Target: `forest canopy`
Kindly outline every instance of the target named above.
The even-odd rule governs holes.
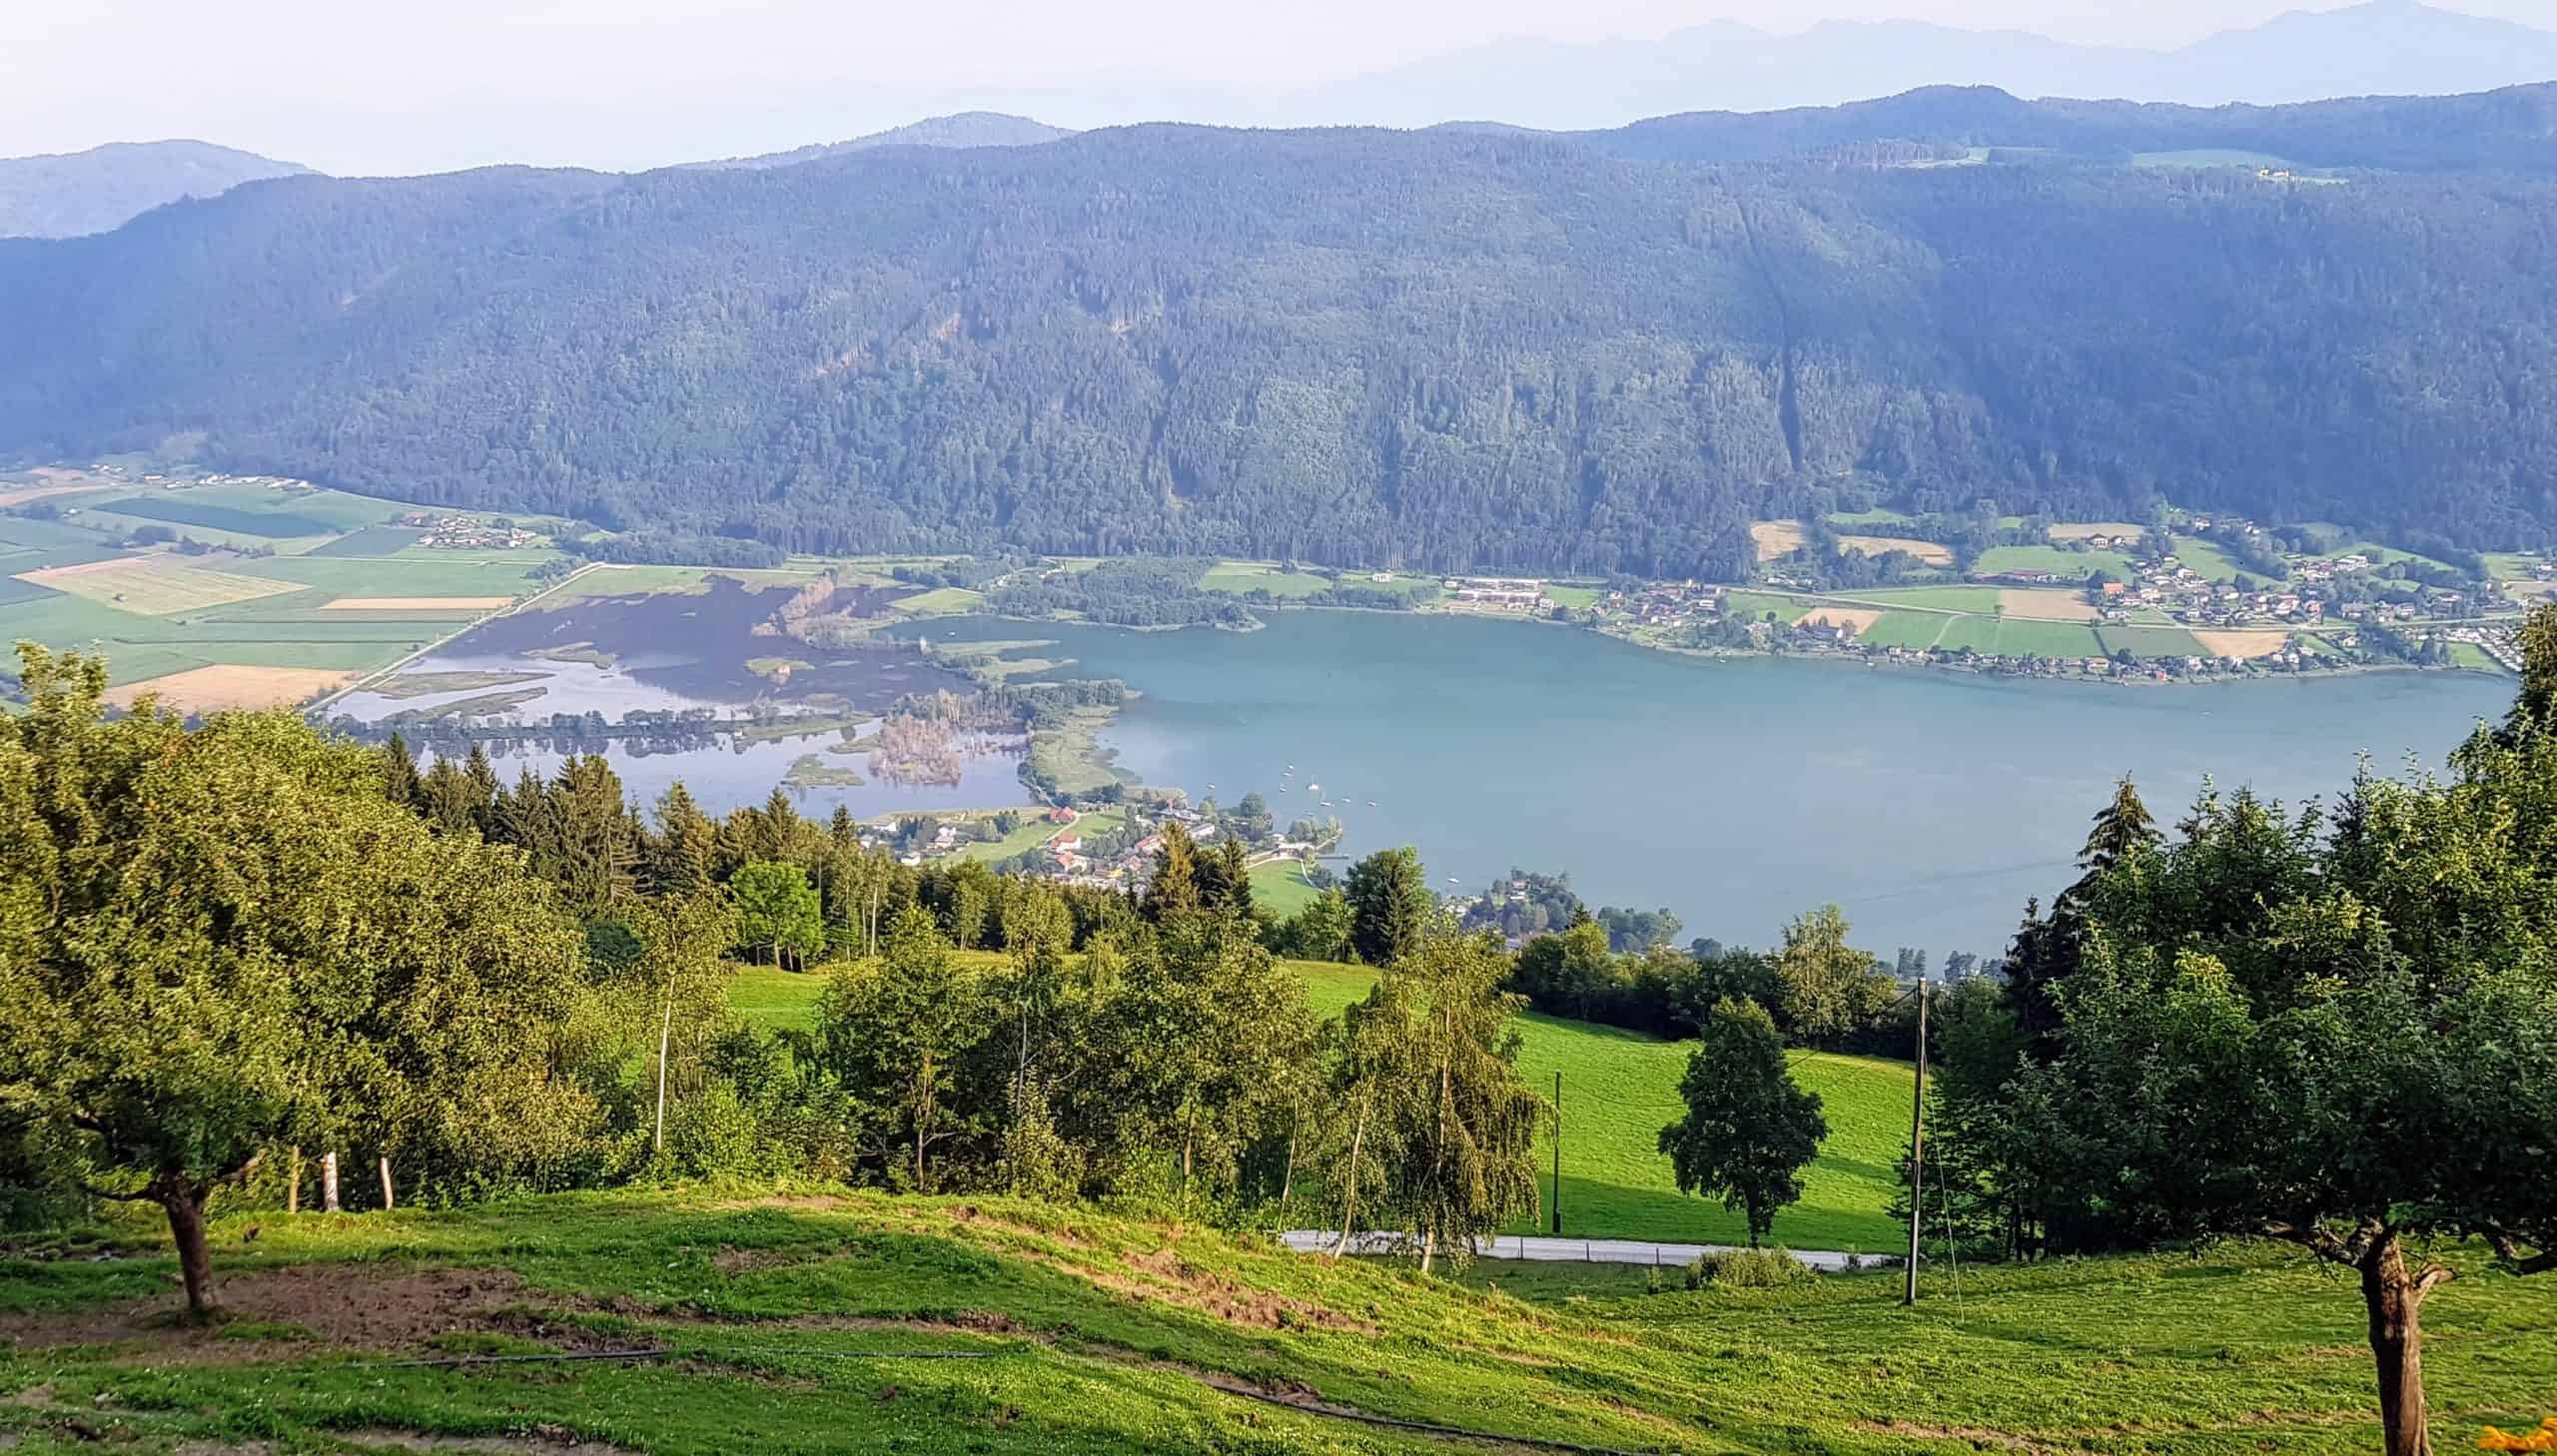
[[[1567,139],[1451,132],[1242,132],[1163,126],[1097,132],[1034,148],[932,154],[892,149],[765,171],[601,175],[512,169],[395,180],[287,179],[157,211],[106,237],[1,244],[0,453],[41,459],[194,440],[209,463],[285,471],[402,499],[572,514],[606,527],[799,551],[1004,550],[1287,558],[1345,564],[1741,575],[1753,558],[1746,523],[1847,502],[2131,519],[2154,501],[2512,548],[2551,540],[2557,459],[2557,183],[2521,175],[2362,172],[2315,186],[2230,168],[2159,172],[2090,162],[1937,166],[1629,161]]]

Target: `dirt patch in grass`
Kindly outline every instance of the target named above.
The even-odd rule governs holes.
[[[587,1344],[586,1331],[554,1323],[524,1308],[521,1281],[512,1271],[496,1269],[407,1270],[366,1264],[317,1264],[217,1276],[215,1294],[230,1322],[294,1327],[327,1343],[363,1348],[410,1348],[444,1333],[501,1331],[552,1343]],[[197,1326],[180,1322],[181,1300],[175,1294],[72,1311],[0,1316],[0,1341],[31,1348],[82,1344],[135,1344],[155,1353],[184,1353],[203,1360],[252,1359],[279,1349],[310,1349],[308,1341],[226,1338],[226,1325]]]
[[[109,690],[105,700],[116,707],[130,707],[144,694],[156,695],[164,707],[188,714],[240,709],[260,709],[294,705],[345,685],[360,674],[345,670],[235,665],[211,665],[123,685]]]
[[[2007,588],[1999,590],[1999,606],[2006,616],[2039,620],[2093,622],[2101,616],[2098,608],[2076,593],[2064,590],[2045,590],[2029,588]]]
[[[1824,606],[1805,614],[1796,625],[1803,626],[1819,626],[1848,627],[1861,634],[1882,617],[1883,610]]]
[[[2228,630],[2196,630],[2191,633],[2207,652],[2217,656],[2246,659],[2270,655],[2283,647],[2288,635],[2287,631],[2275,629],[2232,629]]]
[[[1804,527],[1799,520],[1754,521],[1749,528],[1758,559],[1764,561],[1779,558],[1801,548],[1805,539]]]
[[[1318,1327],[1375,1335],[1382,1334],[1377,1326],[1318,1305],[1260,1289],[1183,1258],[1176,1249],[1168,1247],[1127,1259],[1128,1272],[1060,1265],[1113,1292],[1162,1301],[1216,1316],[1230,1325],[1267,1329]]]

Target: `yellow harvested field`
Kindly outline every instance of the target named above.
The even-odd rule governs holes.
[[[234,709],[257,709],[298,704],[354,680],[360,674],[342,670],[230,665],[212,665],[115,687],[105,695],[108,703],[127,708],[145,694],[156,696],[163,706],[185,713],[204,713]]]
[[[2220,657],[2246,659],[2268,655],[2281,649],[2290,634],[2284,629],[2240,629],[2210,630],[2196,629],[2191,633],[2207,652]]]
[[[2145,527],[2136,523],[2115,521],[2099,522],[2056,523],[2050,526],[2047,533],[2052,542],[2059,543],[2090,539],[2097,536],[2115,537],[2128,535],[2135,538],[2144,533]]]
[[[2075,591],[2009,588],[2000,590],[1999,601],[2002,614],[2012,617],[2057,621],[2095,621],[2100,614],[2096,606]]]
[[[415,596],[411,597],[352,597],[335,599],[324,604],[323,610],[352,611],[414,611],[423,612],[491,610],[509,604],[512,598],[504,596],[457,596],[445,597]]]
[[[1797,624],[1801,626],[1819,626],[1850,627],[1860,634],[1870,628],[1884,613],[1879,609],[1849,608],[1824,605],[1804,615]]]
[[[1950,566],[1954,559],[1952,550],[1942,543],[1912,538],[1860,535],[1840,535],[1839,540],[1842,549],[1869,556],[1879,556],[1893,550],[1900,550],[1929,565]]]
[[[2506,580],[2501,584],[2515,597],[2524,599],[2539,598],[2557,599],[2557,580]]]
[[[1749,529],[1760,561],[1779,558],[1801,547],[1806,537],[1801,521],[1788,519],[1753,522]]]
[[[141,556],[19,573],[16,578],[139,614],[165,615],[304,590],[300,584],[182,565],[165,556]]]

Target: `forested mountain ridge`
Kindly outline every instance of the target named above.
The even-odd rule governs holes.
[[[1073,131],[1044,124],[1029,118],[992,112],[976,111],[933,117],[837,143],[813,145],[776,153],[687,164],[692,167],[711,169],[756,169],[787,166],[889,146],[911,146],[959,149],[980,147],[1038,145],[1073,135]]]
[[[2346,186],[2285,187],[2237,170],[2157,176],[2119,169],[1656,165],[1527,135],[1141,128],[1087,134],[1032,149],[876,151],[764,171],[677,170],[631,177],[511,170],[380,182],[298,180],[163,210],[105,238],[0,245],[0,312],[19,347],[0,363],[0,452],[74,455],[183,437],[209,457],[429,501],[573,512],[612,526],[667,525],[825,551],[932,548],[1284,555],[1357,563],[1735,573],[1751,558],[1745,523],[1844,494],[2111,517],[2155,499],[2509,545],[2548,538],[2557,458],[2557,186],[2535,179],[2359,176]]]
[[[1651,118],[1610,130],[1560,134],[1613,155],[1654,160],[1699,161],[1766,160],[1885,140],[2051,152],[2070,158],[2125,162],[2137,155],[2211,150],[2259,153],[2311,167],[2464,172],[2505,170],[2545,175],[2557,171],[2557,84],[2537,84],[2455,96],[2365,97],[2272,106],[2234,104],[2207,108],[2118,100],[2021,99],[1992,87],[1932,86],[1866,102],[1765,112],[1695,112]]]
[[[244,182],[306,173],[302,166],[197,141],[176,140],[144,143],[113,143],[72,154],[0,158],[0,237],[70,237],[107,231],[151,208],[185,197],[212,197]]]

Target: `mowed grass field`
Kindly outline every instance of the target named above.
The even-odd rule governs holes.
[[[1657,1132],[1683,1111],[1676,1092],[1691,1047],[1592,1025],[1530,1014],[1521,1019],[1521,1076],[1548,1096],[1556,1074],[1563,1076],[1563,1209],[1565,1234],[1714,1242],[1746,1241],[1746,1220],[1714,1203],[1677,1193],[1668,1160],[1657,1151]],[[1914,1073],[1907,1064],[1799,1051],[1788,1058],[1798,1083],[1823,1096],[1831,1134],[1805,1177],[1805,1198],[1776,1218],[1775,1236],[1797,1247],[1885,1252],[1906,1235],[1885,1214],[1906,1136]],[[822,969],[798,974],[767,967],[742,967],[731,973],[729,1003],[747,1022],[765,1030],[805,1027],[828,978]],[[1319,1016],[1336,1016],[1375,984],[1370,968],[1307,962],[1285,963],[1305,984],[1308,1003]],[[1553,1162],[1549,1128],[1539,1134],[1535,1156],[1543,1189]],[[961,952],[962,963],[986,969],[1001,964],[1000,955]],[[1540,1231],[1551,1226],[1541,1212],[1512,1231]]]
[[[1891,1273],[1823,1276],[1780,1290],[1648,1288],[1644,1269],[1488,1263],[1423,1279],[1409,1260],[1324,1258],[1174,1215],[1039,1203],[979,1191],[936,1198],[743,1181],[521,1197],[473,1206],[333,1215],[217,1205],[210,1243],[228,1325],[190,1329],[167,1321],[175,1265],[151,1220],[128,1213],[103,1231],[0,1264],[0,1438],[32,1456],[107,1449],[217,1456],[382,1450],[618,1456],[818,1456],[882,1450],[921,1456],[1394,1456],[1513,1449],[1500,1436],[1624,1452],[1767,1456],[1965,1456],[1978,1451],[2107,1456],[2361,1456],[2380,1444],[2359,1300],[2351,1284],[2267,1244],[1924,1273],[1914,1308]],[[2424,1306],[2434,1448],[2468,1449],[2483,1426],[2534,1428],[2557,1389],[2557,1280],[2494,1278],[2476,1248],[2439,1249],[2459,1274]],[[662,1349],[659,1360],[529,1359],[450,1369],[431,1362],[472,1355],[548,1356]],[[1349,1418],[1446,1425],[1495,1440],[1454,1440]]]

